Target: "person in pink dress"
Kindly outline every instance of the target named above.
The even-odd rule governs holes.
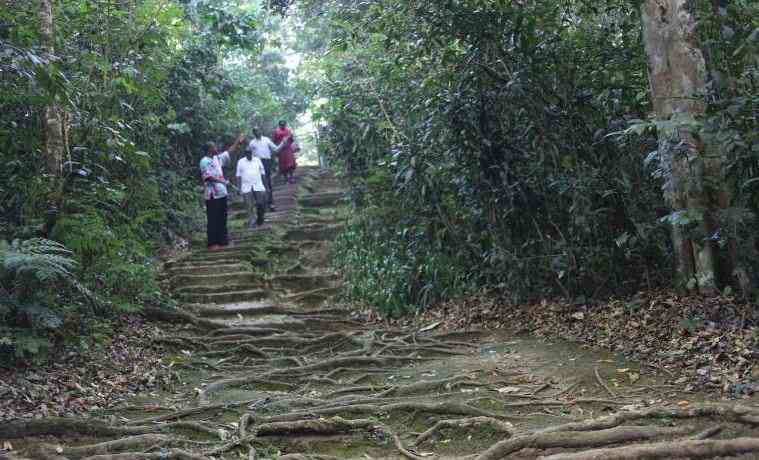
[[[284,142],[278,155],[278,161],[279,171],[289,183],[294,183],[294,179],[293,175],[297,165],[295,155],[297,148],[297,144],[295,144],[292,132],[288,127],[286,120],[280,120],[278,126],[272,133],[272,140],[275,144],[279,145]]]

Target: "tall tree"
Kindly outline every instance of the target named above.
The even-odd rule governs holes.
[[[42,120],[42,127],[44,143],[44,160],[45,172],[48,176],[51,194],[48,201],[53,215],[57,210],[62,183],[63,167],[63,159],[67,150],[65,130],[65,113],[60,103],[59,97],[55,91],[49,91],[50,98],[44,110]],[[52,0],[39,0],[40,39],[42,47],[47,55],[48,74],[52,77],[55,73],[56,50],[55,41],[54,9]]]
[[[706,63],[696,31],[695,0],[647,0],[642,4],[643,34],[649,69],[649,77],[654,110],[659,121],[659,155],[668,177],[664,187],[665,198],[673,211],[670,218],[672,236],[675,252],[678,283],[689,290],[712,294],[717,291],[717,271],[718,253],[715,238],[718,228],[714,188],[720,187],[718,178],[721,170],[720,155],[707,155],[697,134],[696,121],[704,114],[706,107],[704,97],[707,79]]]

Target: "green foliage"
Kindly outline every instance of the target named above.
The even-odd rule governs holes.
[[[352,183],[356,218],[343,241],[341,256],[351,253],[378,275],[374,283],[347,270],[353,293],[383,306],[383,290],[394,294],[392,303],[420,305],[481,287],[496,288],[516,300],[546,296],[596,296],[613,292],[620,294],[667,282],[669,265],[665,226],[657,223],[663,203],[658,185],[641,165],[641,157],[655,145],[653,137],[616,139],[607,135],[625,128],[627,118],[645,118],[648,108],[646,73],[636,8],[626,2],[609,0],[596,7],[587,2],[550,3],[466,2],[440,4],[412,2],[361,4],[346,1],[331,10],[334,61],[325,63],[322,95],[329,99],[318,111],[327,122],[325,151]],[[383,264],[388,256],[397,259],[403,268],[388,279]],[[623,234],[629,235],[622,247],[615,241]],[[394,286],[403,283],[405,291],[402,297]]]
[[[197,173],[202,144],[210,140],[219,141],[249,129],[252,119],[273,120],[284,117],[293,121],[306,104],[305,89],[297,87],[284,58],[287,46],[281,30],[282,22],[249,2],[225,1],[138,0],[127,2],[97,2],[90,0],[62,0],[54,3],[55,55],[51,56],[40,47],[38,2],[12,2],[0,10],[0,99],[0,160],[5,166],[0,172],[0,240],[46,237],[61,243],[71,251],[64,256],[76,265],[66,266],[68,283],[62,281],[29,283],[30,295],[17,291],[1,310],[9,322],[0,339],[24,358],[46,349],[45,343],[85,343],[92,331],[87,325],[150,304],[172,305],[172,301],[161,292],[157,279],[155,254],[162,246],[179,244],[203,225],[204,217]],[[57,101],[65,112],[67,146],[61,189],[45,173],[41,116],[50,101]],[[97,292],[101,302],[95,307],[84,292]],[[28,275],[22,270],[12,276],[17,280]],[[34,279],[46,274],[39,266]]]
[[[0,321],[0,355],[12,351],[19,359],[48,350],[50,343],[45,333],[61,328],[63,324],[65,307],[60,307],[59,302],[65,296],[60,293],[70,289],[86,295],[90,293],[75,280],[73,273],[77,265],[70,251],[57,242],[43,239],[34,239],[25,241],[15,240],[10,243],[0,240]],[[24,334],[23,326],[29,329]]]

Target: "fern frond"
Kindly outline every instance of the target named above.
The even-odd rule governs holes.
[[[59,243],[49,240],[37,238],[23,241],[15,240],[11,243],[0,246],[0,265],[4,271],[16,274],[28,274],[43,282],[65,279],[73,279],[73,272],[78,265],[72,257],[72,253]]]

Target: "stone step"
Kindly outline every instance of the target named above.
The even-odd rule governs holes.
[[[301,292],[289,295],[283,297],[283,301],[290,303],[293,303],[312,308],[320,306],[321,304],[337,295],[339,293],[339,289],[335,287],[324,287],[305,292]]]
[[[200,267],[214,265],[218,266],[225,265],[235,265],[240,266],[244,265],[240,260],[235,258],[217,259],[210,261],[194,258],[191,254],[181,259],[168,262],[164,265],[165,269],[171,271],[175,269],[178,269],[190,267]]]
[[[206,293],[202,294],[190,293],[178,295],[180,299],[186,302],[205,304],[222,304],[248,301],[261,300],[267,298],[267,292],[261,289],[248,289],[244,290],[232,291],[213,293]]]
[[[198,316],[211,318],[216,317],[224,317],[241,315],[246,316],[281,315],[287,310],[281,306],[265,301],[257,302],[243,302],[231,304],[227,304],[219,305],[215,308],[201,308],[195,311]]]
[[[219,285],[188,285],[177,288],[175,292],[180,295],[187,294],[210,294],[234,292],[246,291],[260,289],[262,284],[254,279],[241,282],[230,282]]]
[[[328,225],[316,224],[311,226],[305,225],[288,230],[284,238],[285,240],[292,241],[331,241],[340,233],[343,227],[340,225]]]
[[[169,272],[169,278],[180,276],[193,276],[216,275],[220,275],[232,273],[237,273],[248,268],[243,264],[229,265],[231,264],[224,264],[216,265],[212,264],[210,265],[206,265],[192,266],[192,265],[173,268]]]
[[[174,276],[170,278],[171,285],[177,288],[197,286],[212,286],[249,283],[257,281],[257,276],[253,273],[249,271],[236,271],[234,272],[219,272],[208,274],[183,274]]]
[[[345,192],[325,192],[319,193],[305,194],[299,197],[298,201],[302,206],[309,207],[314,207],[318,208],[323,207],[336,207],[345,197]]]

